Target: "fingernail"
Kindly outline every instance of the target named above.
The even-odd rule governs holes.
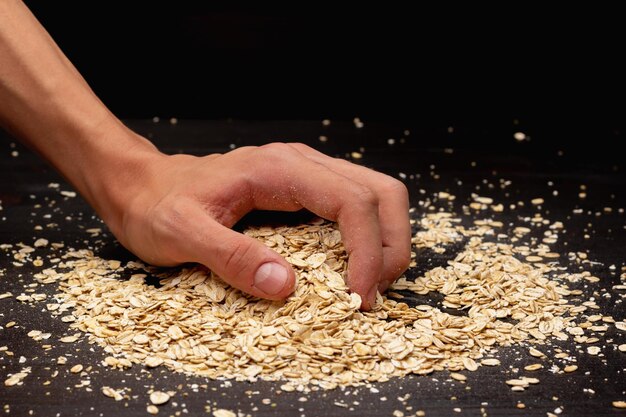
[[[372,307],[375,305],[378,290],[378,286],[377,284],[373,286],[372,287],[368,293],[367,298],[371,308]]]
[[[270,262],[263,264],[258,268],[254,277],[254,287],[257,288],[268,295],[276,295],[284,288],[287,283],[289,276],[287,269],[278,263]]]

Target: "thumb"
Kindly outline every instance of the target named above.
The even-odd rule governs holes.
[[[187,252],[192,256],[193,260],[206,266],[232,286],[252,295],[263,298],[275,300],[287,298],[295,289],[295,273],[287,261],[277,253],[255,239],[234,231],[224,226],[213,219],[205,217],[204,227],[196,228],[199,233],[188,241],[189,245]]]

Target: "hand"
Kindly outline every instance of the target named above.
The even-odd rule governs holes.
[[[132,188],[117,187],[118,198],[110,199],[124,206],[107,209],[105,201],[98,201],[95,205],[109,211],[122,213],[119,221],[108,221],[110,228],[123,245],[147,262],[158,265],[174,265],[186,262],[197,262],[205,265],[233,286],[253,295],[269,299],[283,299],[293,292],[296,277],[289,264],[281,256],[258,241],[229,229],[244,215],[254,209],[285,211],[294,211],[305,208],[323,218],[338,222],[349,257],[347,285],[363,298],[362,308],[369,309],[375,301],[376,291],[383,292],[408,266],[410,259],[410,228],[408,216],[408,196],[406,188],[400,181],[344,160],[331,158],[303,144],[274,143],[259,147],[244,147],[225,154],[200,157],[185,155],[168,156],[157,153],[146,162],[141,173],[134,178]]]

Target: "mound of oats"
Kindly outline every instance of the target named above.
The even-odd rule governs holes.
[[[51,311],[103,348],[109,355],[104,362],[109,366],[124,367],[140,364],[150,368],[164,366],[174,371],[214,378],[284,380],[294,383],[310,383],[326,388],[384,380],[409,374],[428,374],[436,370],[474,371],[481,365],[498,365],[488,355],[497,346],[516,344],[528,339],[567,338],[577,311],[564,299],[571,291],[547,276],[555,267],[542,263],[530,263],[523,260],[528,248],[486,241],[482,236],[494,234],[494,225],[482,223],[466,231],[452,215],[439,213],[425,217],[414,240],[416,248],[437,248],[439,244],[467,239],[466,248],[444,267],[434,268],[413,282],[401,277],[392,289],[413,291],[418,294],[443,293],[445,307],[465,311],[465,315],[451,315],[429,305],[411,306],[379,294],[374,310],[367,312],[359,311],[360,296],[349,293],[343,278],[348,264],[340,233],[333,224],[320,221],[295,227],[253,228],[245,232],[283,255],[294,267],[298,280],[296,292],[283,303],[253,298],[229,286],[203,267],[153,271],[134,261],[122,267],[120,262],[102,259],[87,250],[70,252],[56,270],[48,269],[37,275],[39,282],[59,284],[58,305]],[[158,274],[160,286],[149,285],[145,279],[152,274]],[[120,278],[121,272],[135,269],[129,280]]]

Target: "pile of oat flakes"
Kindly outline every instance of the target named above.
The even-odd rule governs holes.
[[[464,245],[460,253],[445,266],[434,268],[412,281],[401,277],[386,295],[379,295],[376,306],[369,312],[360,311],[361,299],[357,294],[350,294],[343,279],[348,262],[339,231],[334,224],[320,221],[294,227],[261,227],[248,229],[245,233],[258,239],[284,256],[294,267],[298,280],[296,292],[283,303],[256,299],[229,286],[201,266],[161,271],[134,261],[122,266],[119,261],[101,259],[88,250],[69,251],[58,265],[35,275],[39,283],[59,285],[55,303],[46,304],[50,312],[77,330],[72,341],[84,333],[107,352],[106,365],[122,368],[138,364],[151,368],[163,366],[174,371],[213,378],[282,380],[282,390],[293,391],[298,384],[313,384],[329,389],[415,374],[427,374],[447,368],[454,379],[465,380],[461,370],[475,371],[479,367],[500,365],[494,354],[497,347],[571,337],[584,344],[588,309],[598,308],[594,301],[568,301],[582,292],[568,289],[567,282],[596,278],[587,273],[569,274],[556,262],[558,257],[545,242],[533,244],[519,240],[531,229],[517,226],[509,236],[501,232],[502,224],[492,220],[478,220],[469,228],[449,212],[430,212],[417,221],[413,243],[418,256],[424,249],[445,252],[448,244]],[[429,304],[412,306],[402,301],[403,294],[426,295],[438,292],[444,296],[442,307],[456,311],[453,315]],[[548,242],[557,241],[559,222],[549,225]],[[523,379],[506,381],[518,391],[534,381]],[[147,278],[158,275],[161,285],[147,284]],[[613,322],[607,315],[602,321]],[[614,323],[623,328],[624,322]]]

